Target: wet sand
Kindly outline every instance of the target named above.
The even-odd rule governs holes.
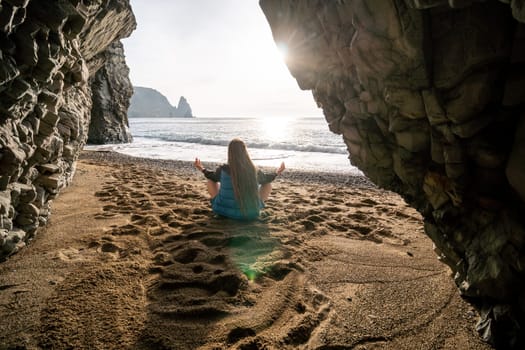
[[[83,152],[74,181],[55,201],[50,222],[27,248],[0,265],[0,348],[93,349],[490,349],[478,337],[474,329],[477,316],[473,309],[459,297],[448,268],[437,260],[431,241],[424,235],[421,216],[397,195],[377,188],[361,177],[287,171],[274,182],[274,190],[258,222],[244,223],[217,217],[211,212],[203,176],[188,163],[139,159],[106,152]]]

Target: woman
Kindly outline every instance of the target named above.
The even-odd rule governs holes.
[[[215,213],[234,219],[243,220],[250,220],[258,217],[260,209],[264,207],[263,202],[268,199],[272,188],[271,183],[274,179],[284,171],[285,167],[284,161],[274,174],[265,174],[261,170],[257,170],[251,160],[245,145],[243,141],[239,139],[234,139],[229,143],[228,150],[228,163],[220,166],[214,171],[209,171],[203,167],[199,158],[195,158],[195,167],[202,172],[208,180],[207,185],[208,191],[211,197],[212,208]]]

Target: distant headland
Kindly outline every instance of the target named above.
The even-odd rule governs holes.
[[[143,117],[174,117],[189,118],[194,117],[190,106],[185,97],[181,96],[178,103],[178,106],[172,106],[168,100],[163,94],[156,90],[151,88],[135,86],[128,113],[128,118]]]

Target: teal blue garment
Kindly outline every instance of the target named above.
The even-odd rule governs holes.
[[[220,178],[220,186],[219,193],[215,197],[211,199],[212,209],[215,213],[226,217],[238,220],[251,220],[256,219],[259,215],[260,211],[264,206],[261,200],[259,207],[244,215],[241,212],[239,204],[235,198],[234,191],[230,175],[224,171],[221,171]]]

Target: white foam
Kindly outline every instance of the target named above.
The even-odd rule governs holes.
[[[325,121],[318,118],[301,118],[297,119],[269,118],[254,119],[244,118],[131,118],[130,129],[134,139],[133,143],[127,144],[96,146],[86,146],[86,149],[96,150],[107,149],[133,156],[157,159],[192,161],[198,156],[203,162],[225,163],[227,155],[227,145],[232,138],[241,136],[246,143],[254,163],[260,166],[278,166],[283,160],[289,169],[357,174],[362,174],[358,169],[350,164],[345,146],[340,135],[329,132]]]
[[[109,150],[132,156],[139,157],[157,159],[192,161],[198,156],[203,162],[224,163],[227,161],[227,147],[224,146],[177,142],[167,142],[153,139],[135,138],[134,142],[129,144],[114,144],[97,146],[93,145],[87,145],[84,149],[91,150]],[[340,173],[347,173],[353,175],[363,175],[358,169],[350,164],[347,155],[335,153],[307,152],[285,150],[263,149],[254,148],[249,150],[250,155],[255,164],[259,166],[278,167],[283,160],[288,168],[292,169],[312,171],[320,171]]]

